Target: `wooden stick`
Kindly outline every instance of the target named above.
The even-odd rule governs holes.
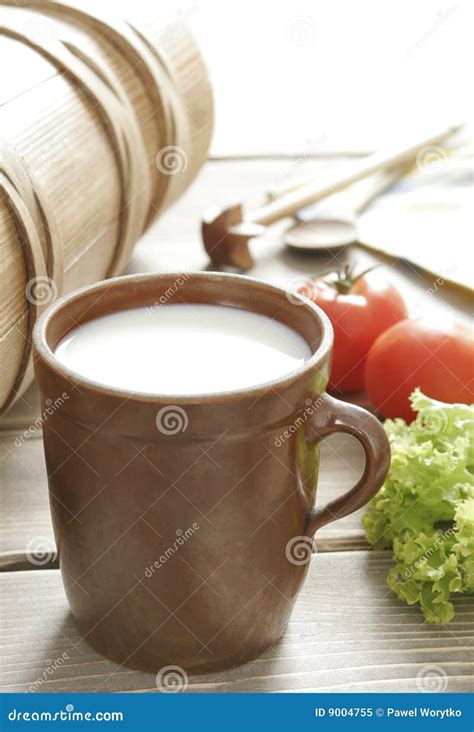
[[[339,191],[360,180],[382,169],[389,168],[413,160],[422,148],[430,146],[435,146],[460,129],[461,125],[455,125],[444,129],[429,137],[424,137],[405,147],[396,146],[376,153],[361,161],[350,173],[336,176],[326,184],[314,183],[292,192],[285,196],[263,206],[244,217],[244,223],[249,223],[263,225],[269,225],[279,220],[293,215],[305,207]]]

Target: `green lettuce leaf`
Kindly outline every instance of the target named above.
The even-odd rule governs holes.
[[[419,604],[428,623],[447,623],[454,617],[454,609],[450,599],[453,594],[474,591],[474,405],[446,404],[428,398],[417,388],[410,397],[413,408],[418,414],[416,420],[409,425],[400,419],[386,421],[384,425],[391,445],[392,455],[390,471],[382,488],[369,504],[363,522],[368,541],[378,549],[392,548],[396,564],[389,573],[387,584],[395,594],[410,605]]]

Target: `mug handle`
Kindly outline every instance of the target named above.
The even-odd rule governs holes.
[[[338,400],[325,393],[319,399],[316,411],[308,422],[307,440],[309,444],[316,444],[329,435],[336,432],[343,432],[355,436],[363,447],[365,455],[365,466],[363,475],[354,487],[341,496],[331,501],[323,507],[315,507],[309,515],[306,533],[312,537],[317,530],[328,523],[350,514],[363,506],[374,496],[382,485],[388,472],[390,464],[390,448],[387,436],[382,426],[375,416],[360,407]]]

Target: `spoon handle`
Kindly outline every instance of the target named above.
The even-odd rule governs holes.
[[[381,170],[356,185],[356,190],[352,192],[347,191],[347,195],[350,200],[355,217],[359,216],[369,205],[370,203],[400,178],[409,166],[403,165]]]
[[[355,223],[359,215],[368,207],[370,203],[402,176],[408,167],[404,165],[379,171],[348,188],[338,192],[298,212],[295,217],[300,222],[306,224],[314,220],[329,218],[351,220]]]
[[[245,217],[245,222],[262,225],[271,224],[283,218],[294,215],[298,211],[305,207],[339,191],[356,182],[383,169],[391,168],[413,160],[422,148],[437,145],[459,129],[461,125],[447,127],[433,135],[418,140],[405,147],[395,146],[388,149],[374,153],[356,164],[352,171],[341,176],[340,174],[325,184],[313,183],[291,192],[284,196],[263,206]]]

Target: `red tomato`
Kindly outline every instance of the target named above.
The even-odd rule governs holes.
[[[419,387],[427,396],[449,403],[472,403],[474,399],[474,337],[472,331],[464,325],[449,320],[421,318],[414,320],[406,320],[395,325],[380,336],[370,350],[366,365],[366,385],[369,397],[377,411],[386,417],[401,417],[410,423],[415,417],[408,398],[414,388]]]
[[[388,328],[407,316],[406,306],[402,297],[395,287],[386,281],[378,269],[372,270],[354,279],[348,267],[341,273],[333,273],[328,277],[310,281],[299,290],[323,309],[331,321],[334,331],[334,346],[332,367],[330,376],[329,389],[338,392],[346,392],[364,389],[365,360],[371,346],[377,337]]]

